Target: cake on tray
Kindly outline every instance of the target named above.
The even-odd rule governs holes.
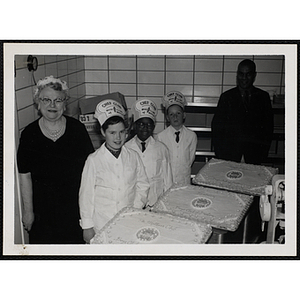
[[[272,177],[278,173],[278,169],[259,165],[255,165],[243,163],[239,163],[212,158],[198,173],[193,179],[193,183],[199,185],[232,191],[257,196],[259,196],[272,193],[270,186],[272,181]]]
[[[194,221],[166,214],[150,212],[145,210],[126,207],[123,209],[98,232],[91,241],[91,244],[202,244],[206,242],[212,233],[212,227],[206,224],[201,224]]]
[[[193,185],[183,186],[175,185],[161,196],[154,206],[152,211],[157,212],[163,212],[195,221],[208,224],[215,228],[232,231],[235,231],[239,225],[253,201],[253,196],[231,192],[225,190],[221,190]]]

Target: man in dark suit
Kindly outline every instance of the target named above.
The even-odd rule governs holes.
[[[218,104],[217,109],[212,121],[212,141],[216,157],[220,159],[229,160],[239,162],[243,159],[245,163],[256,164],[261,164],[265,162],[268,154],[272,139],[273,131],[273,113],[270,98],[268,93],[260,89],[253,86],[256,76],[256,65],[252,60],[246,59],[239,63],[237,71],[237,86],[221,94]]]

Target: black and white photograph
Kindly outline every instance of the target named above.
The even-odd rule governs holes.
[[[4,160],[3,256],[72,256],[77,257],[118,256],[157,257],[161,256],[214,257],[292,257],[297,254],[296,159],[297,136],[297,45],[290,43],[256,43],[252,42],[222,43],[188,42],[85,43],[57,42],[4,43]]]

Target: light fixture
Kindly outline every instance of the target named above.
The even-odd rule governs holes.
[[[36,71],[38,67],[38,61],[37,57],[35,57],[31,55],[29,55],[27,59],[27,67],[29,71]]]

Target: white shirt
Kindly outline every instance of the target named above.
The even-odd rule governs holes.
[[[157,200],[160,195],[161,195],[172,186],[173,182],[171,169],[169,152],[166,146],[160,142],[155,140],[151,135],[146,141],[146,150],[142,152],[141,142],[136,135],[131,140],[126,143],[126,146],[136,151],[139,155],[144,165],[146,173],[149,179],[150,187],[148,198],[148,205],[153,206]]]
[[[106,147],[104,143],[99,149],[90,155],[87,159],[83,170],[80,190],[79,193],[79,203],[81,219],[80,223],[83,229],[92,228],[96,229],[101,229],[109,220],[115,216],[117,212],[126,206],[133,206],[137,208],[142,208],[147,201],[148,191],[150,186],[144,168],[143,164],[138,154],[124,145],[118,158],[116,158]]]
[[[172,172],[173,176],[173,181],[177,183],[190,184],[191,176],[191,167],[193,162],[194,162],[197,144],[197,136],[195,133],[184,126],[179,130],[175,130],[175,127],[169,126],[163,131],[159,133],[157,137],[159,141],[163,142],[169,150],[170,155]],[[176,137],[175,132],[180,131],[178,144],[175,140]]]

